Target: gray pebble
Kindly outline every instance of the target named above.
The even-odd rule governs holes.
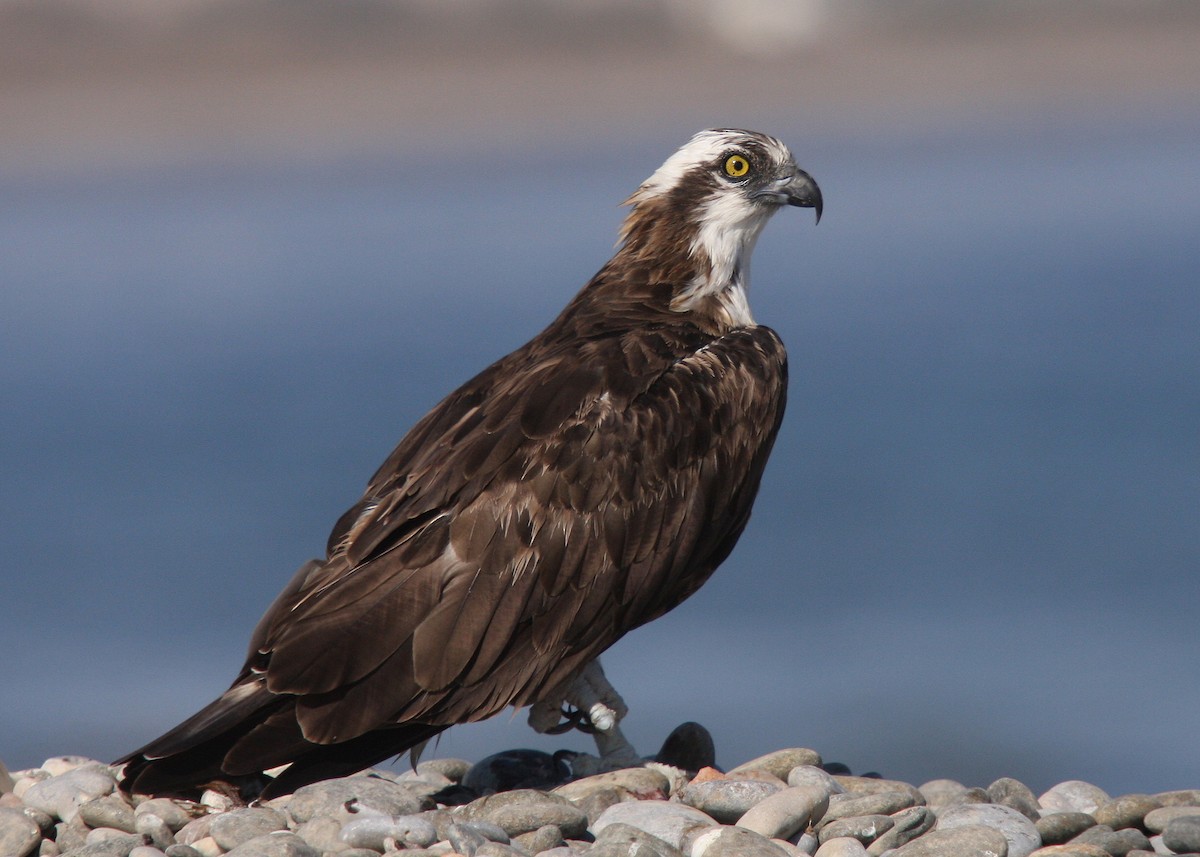
[[[159,849],[164,849],[175,842],[174,834],[166,822],[153,813],[142,813],[135,816],[135,832],[148,838],[150,843]]]
[[[751,830],[769,838],[787,839],[823,817],[830,801],[830,795],[820,786],[798,786],[784,789],[759,802],[737,821],[737,826]]]
[[[23,812],[17,808],[3,807],[0,811],[0,854],[16,857],[26,857],[37,849],[42,837],[42,832],[38,825]]]
[[[83,847],[86,843],[86,837],[90,831],[82,821],[76,817],[69,822],[59,822],[55,827],[53,837],[60,849],[64,852]]]
[[[1178,854],[1193,852],[1200,852],[1200,815],[1176,817],[1168,823],[1163,831],[1163,843],[1174,852]]]
[[[1200,806],[1200,789],[1184,789],[1158,793],[1152,796],[1161,802],[1162,806],[1179,806],[1183,805],[1192,806]]]
[[[351,811],[367,809],[388,815],[407,815],[434,808],[431,800],[394,781],[370,776],[356,775],[349,777],[328,780],[304,786],[296,790],[287,804],[287,811],[297,823],[303,823],[318,815],[335,815],[349,804]]]
[[[454,824],[449,827],[447,838],[454,851],[466,857],[474,857],[476,852],[487,840],[484,836],[465,824]]]
[[[152,798],[139,803],[135,808],[135,815],[150,813],[160,818],[173,832],[177,832],[185,825],[194,818],[194,813],[187,811],[176,802],[167,798]]]
[[[866,848],[857,839],[849,838],[836,838],[825,842],[814,852],[814,857],[867,857]]]
[[[190,845],[209,836],[211,826],[215,816],[201,816],[187,823],[175,833],[176,842],[183,845]]]
[[[620,822],[615,822],[606,826],[596,836],[595,843],[587,852],[588,857],[666,857],[682,857],[682,852],[674,845],[638,827]],[[545,854],[556,854],[560,849],[555,848]]]
[[[961,803],[963,796],[967,791],[967,787],[958,781],[947,779],[935,779],[922,784],[918,789],[924,798],[927,806],[936,809]]]
[[[1170,822],[1177,818],[1200,815],[1200,806],[1168,805],[1148,812],[1143,819],[1143,824],[1146,830],[1152,833],[1159,834],[1163,833]]]
[[[1039,797],[1038,801],[1043,810],[1050,812],[1072,811],[1092,813],[1100,806],[1108,802],[1111,798],[1103,790],[1091,784],[1076,779],[1057,784]]]
[[[844,793],[845,789],[829,774],[820,768],[809,765],[802,765],[794,768],[789,772],[786,781],[788,786],[814,785],[824,788],[830,796]]]
[[[344,822],[336,818],[328,817],[317,817],[296,827],[294,832],[306,842],[317,850],[323,852],[347,850],[347,845],[339,837]]]
[[[321,857],[320,853],[294,833],[287,831],[277,831],[253,838],[226,852],[226,857]]]
[[[1116,829],[1140,827],[1147,813],[1162,806],[1162,801],[1149,795],[1141,794],[1129,794],[1112,799],[1096,809],[1093,814],[1098,824],[1104,824]]]
[[[991,802],[1015,809],[1035,823],[1040,816],[1040,806],[1037,798],[1030,789],[1018,780],[1006,777],[998,779],[988,786],[987,791]]]
[[[662,801],[633,801],[616,804],[609,808],[592,824],[591,829],[599,841],[605,830],[613,824],[621,824],[635,828],[662,840],[673,848],[682,850],[685,840],[694,840],[696,831],[716,826],[716,822],[706,814],[694,808],[681,804]]]
[[[511,838],[507,832],[500,826],[483,819],[478,819],[468,822],[459,822],[463,825],[468,827],[482,835],[486,840],[505,844],[510,844]]]
[[[819,841],[823,843],[836,838],[854,838],[865,845],[870,843],[894,826],[894,820],[888,815],[875,814],[840,818],[827,823],[823,822],[819,829]]]
[[[876,793],[851,793],[832,795],[829,799],[827,809],[821,819],[822,826],[837,819],[859,816],[874,815],[889,815],[914,805],[913,794],[903,791],[884,791]]]
[[[466,760],[451,758],[444,758],[440,759],[431,759],[420,762],[416,767],[417,773],[433,772],[441,775],[455,783],[461,783],[473,763]]]
[[[1152,848],[1149,840],[1142,831],[1132,828],[1127,828],[1115,831],[1107,825],[1096,825],[1073,839],[1068,845],[1083,844],[1091,844],[1099,846],[1112,857],[1125,857],[1130,851]]]
[[[934,830],[898,848],[890,857],[1005,857],[1008,852],[1008,842],[1004,834],[992,827],[977,825],[965,825],[955,828]]]
[[[741,827],[722,826],[705,832],[695,839],[689,853],[691,857],[790,857],[790,853],[760,834]]]
[[[1008,857],[1025,857],[1041,846],[1041,840],[1034,823],[1014,809],[996,804],[977,804],[953,807],[944,811],[938,819],[939,829],[951,829],[962,826],[984,826],[999,830],[1008,841]]]
[[[614,791],[618,794],[618,799],[634,798],[639,799],[647,799],[668,798],[670,790],[670,783],[664,774],[651,768],[627,768],[593,775],[556,787],[552,793],[576,802],[599,792]]]
[[[767,780],[724,778],[689,784],[678,795],[680,802],[701,810],[722,824],[734,824],[752,807],[766,798],[782,790],[784,786]]]
[[[934,827],[938,820],[933,811],[923,806],[916,806],[901,811],[892,815],[893,826],[881,835],[867,847],[868,855],[880,855],[892,849],[897,848],[922,835]]]
[[[582,835],[589,825],[587,815],[568,800],[558,795],[529,789],[522,789],[489,795],[460,808],[459,812],[468,821],[488,821],[502,828],[510,837],[532,831],[546,824],[555,824],[568,838],[576,838]]]
[[[232,850],[243,843],[272,832],[287,829],[287,822],[285,816],[277,810],[264,807],[237,809],[215,816],[211,825],[209,833],[221,848],[227,851]]]
[[[544,825],[537,830],[520,835],[513,840],[514,844],[531,854],[535,855],[563,844],[564,838],[560,829],[554,825]]]
[[[24,792],[22,799],[25,804],[32,806],[66,822],[71,821],[77,813],[80,805],[96,798],[112,793],[117,785],[109,771],[96,766],[85,766],[69,770],[62,774],[35,783]]]
[[[910,784],[899,781],[846,775],[839,775],[834,778],[845,790],[849,794],[873,794],[881,792],[900,791],[908,793],[912,798],[912,805],[924,805],[924,799],[919,790]]]
[[[727,773],[731,776],[737,776],[752,771],[765,771],[782,780],[786,781],[789,772],[794,768],[800,766],[820,766],[822,762],[820,755],[811,749],[803,748],[789,748],[768,753],[738,765]]]
[[[132,849],[143,844],[142,837],[135,834],[129,834],[117,831],[115,835],[99,838],[95,841],[87,843],[83,847],[64,852],[72,857],[127,857]]]
[[[178,843],[169,847],[163,851],[169,857],[204,857],[200,852],[188,845]]]
[[[91,827],[110,827],[129,833],[137,832],[134,808],[124,800],[118,792],[87,801],[78,807],[78,813],[81,819]]]
[[[586,815],[589,827],[610,807],[626,800],[617,788],[607,788],[590,793],[585,797],[572,799],[572,803]]]
[[[391,839],[408,847],[419,848],[430,847],[438,838],[436,828],[433,822],[418,815],[393,816],[364,814],[343,824],[338,835],[340,841],[355,848],[369,848],[379,851],[384,850],[386,840]],[[454,829],[455,825],[451,825],[450,830]]]
[[[128,857],[165,857],[165,852],[156,847],[148,845],[142,845],[134,848],[130,851]]]
[[[526,852],[509,845],[490,841],[485,841],[477,850],[476,854],[480,857],[529,857]]]
[[[1062,844],[1069,841],[1096,824],[1096,819],[1090,814],[1078,812],[1055,812],[1043,816],[1034,823],[1044,845]]]

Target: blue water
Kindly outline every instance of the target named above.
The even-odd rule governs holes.
[[[916,782],[944,775],[982,786],[1006,774],[1041,789],[1066,778],[1088,779],[1115,793],[1198,786],[1200,547],[1200,114],[1163,111],[1129,118],[1038,116],[932,124],[923,130],[778,128],[825,191],[826,218],[814,229],[809,211],[780,213],[756,251],[752,300],[757,318],[779,330],[792,354],[790,409],[750,527],[732,559],[691,603],[614,647],[605,664],[633,710],[625,730],[645,753],[686,718],[708,725],[726,766],[779,746],[811,746],[854,767]],[[329,528],[402,433],[449,388],[537,332],[610,254],[625,197],[692,129],[669,128],[643,138],[439,156],[429,151],[275,164],[251,157],[209,165],[44,177],[0,176],[0,370],[5,555],[0,566],[0,759],[17,769],[65,751],[114,758],[192,712],[232,679],[254,620],[299,563],[320,551]],[[510,746],[587,746],[584,739],[537,739],[519,717],[450,731],[436,752],[473,758]]]

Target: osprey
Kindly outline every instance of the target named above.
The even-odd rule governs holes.
[[[778,335],[753,321],[747,299],[749,258],[762,227],[784,205],[822,209],[821,192],[780,141],[760,133],[725,129],[701,131],[631,194],[617,252],[542,333],[456,389],[412,428],[373,477],[361,500],[336,521],[323,559],[303,565],[253,630],[246,663],[228,690],[194,716],[125,758],[123,788],[143,793],[182,792],[219,781],[252,790],[266,771],[288,765],[261,793],[267,798],[326,777],[347,775],[421,745],[453,724],[482,720],[509,706],[532,706],[531,724],[545,732],[557,727],[560,711],[594,723],[602,750],[619,761],[632,755],[616,727],[626,710],[594,661],[627,632],[666,613],[696,591],[729,554],[744,528],[785,408],[786,354]]]

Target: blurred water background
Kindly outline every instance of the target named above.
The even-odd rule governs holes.
[[[814,230],[810,212],[781,212],[758,246],[751,296],[757,319],[781,332],[793,361],[789,411],[750,526],[732,558],[690,603],[614,647],[605,666],[633,709],[625,731],[647,753],[681,720],[696,719],[712,730],[724,766],[782,746],[812,746],[830,758],[913,782],[946,775],[977,786],[1011,775],[1038,789],[1075,777],[1117,793],[1200,786],[1198,617],[1200,573],[1200,7],[1188,2],[884,2],[419,0],[180,1],[0,0],[0,521],[0,757],[14,770],[65,752],[112,759],[166,729],[217,694],[237,672],[252,625],[298,564],[321,551],[329,528],[405,430],[454,385],[536,333],[609,256],[622,213],[618,202],[699,127],[747,126],[782,136],[825,191],[826,217]],[[515,746],[587,748],[588,739],[535,737],[521,715],[449,731],[433,753],[474,758]]]

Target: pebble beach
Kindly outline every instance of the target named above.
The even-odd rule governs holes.
[[[779,749],[721,772],[711,764],[711,740],[701,726],[685,723],[644,766],[598,772],[595,757],[515,749],[479,760],[431,759],[401,772],[376,770],[308,785],[291,794],[259,804],[209,790],[194,800],[128,795],[118,789],[119,769],[79,756],[49,758],[40,767],[0,774],[0,855],[62,857],[370,857],[401,854],[411,857],[849,857],[1148,857],[1152,855],[1200,855],[1200,788],[1149,794],[1109,795],[1095,785],[1069,778],[1038,795],[1016,779],[1002,778],[986,785],[939,779],[916,785],[871,774],[858,775],[806,748]]]

